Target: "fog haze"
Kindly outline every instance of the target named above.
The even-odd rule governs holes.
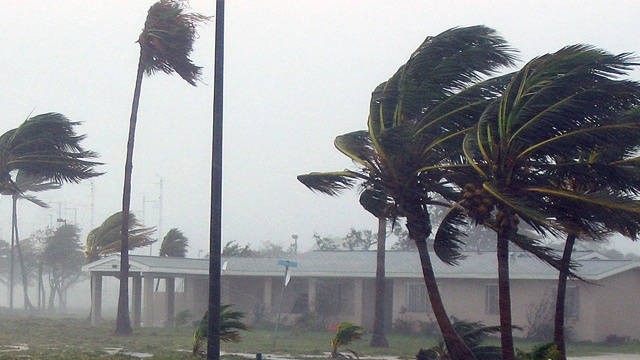
[[[640,51],[640,3],[633,1],[428,1],[394,0],[252,1],[232,0],[226,2],[223,180],[223,243],[234,240],[258,248],[263,240],[287,246],[297,234],[301,251],[313,247],[312,235],[343,236],[352,228],[376,230],[376,220],[358,205],[356,190],[335,199],[310,192],[295,179],[297,174],[345,169],[352,164],[332,146],[336,135],[366,128],[370,93],[378,84],[388,79],[428,35],[435,35],[451,27],[483,24],[495,29],[517,49],[523,62],[570,44],[588,43],[615,53]],[[16,127],[30,115],[57,111],[82,124],[76,131],[87,135],[84,145],[100,154],[102,177],[76,185],[66,184],[63,189],[37,195],[52,205],[45,211],[23,201],[19,206],[21,238],[47,226],[55,226],[58,216],[79,225],[86,232],[120,209],[127,132],[139,50],[136,41],[152,1],[113,0],[98,2],[78,0],[26,1],[1,0],[0,33],[2,38],[0,96],[3,132]],[[209,228],[214,22],[200,29],[192,59],[203,68],[203,82],[194,88],[175,75],[158,74],[144,78],[134,157],[132,210],[148,226],[161,226],[162,234],[177,226],[190,240],[189,257],[208,252]],[[3,196],[0,203],[0,238],[10,239],[10,200]],[[214,15],[215,1],[190,0],[191,11]]]

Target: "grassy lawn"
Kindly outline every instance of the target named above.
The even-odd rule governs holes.
[[[106,321],[103,325],[96,327],[89,326],[86,321],[86,316],[50,317],[23,315],[9,316],[4,312],[0,317],[0,359],[126,359],[131,357],[123,354],[109,355],[106,349],[111,348],[123,349],[123,352],[135,352],[152,354],[154,359],[167,359],[190,358],[193,328],[170,329],[153,328],[149,329],[135,329],[133,337],[112,336],[115,326],[113,321]],[[243,341],[239,343],[225,343],[221,345],[222,350],[229,353],[310,355],[314,358],[326,358],[326,354],[330,349],[329,341],[332,336],[330,332],[310,332],[291,334],[288,329],[281,329],[275,347],[273,329],[243,332]],[[368,343],[370,336],[347,347],[362,356],[388,355],[397,356],[403,359],[413,359],[419,348],[432,346],[436,339],[416,336],[388,334],[389,348],[369,348]],[[606,353],[640,353],[640,345],[636,341],[610,347],[599,344],[569,344],[570,356],[592,355]],[[10,351],[9,346],[13,346],[26,343],[28,350],[18,351]],[[530,349],[533,343],[519,342],[516,346],[523,349]]]

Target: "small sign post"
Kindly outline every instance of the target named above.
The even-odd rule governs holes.
[[[285,267],[284,276],[283,288],[282,288],[279,306],[276,325],[275,330],[274,343],[273,345],[275,349],[277,341],[279,324],[280,320],[281,313],[284,294],[286,287],[290,280],[289,267],[297,267],[297,263],[292,261],[286,260],[279,260],[277,264]]]

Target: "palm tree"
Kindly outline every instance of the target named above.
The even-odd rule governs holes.
[[[25,176],[31,177],[43,182],[47,181],[57,183],[71,182],[76,183],[102,174],[93,169],[101,163],[91,160],[98,156],[94,152],[84,149],[81,144],[85,136],[75,134],[74,127],[80,123],[70,121],[64,115],[57,113],[46,113],[29,118],[18,127],[10,130],[0,136],[0,194],[17,194],[22,192],[14,177],[19,171]],[[14,225],[11,231],[15,231]]]
[[[386,82],[378,86],[373,93],[367,131],[359,131],[336,137],[335,146],[358,165],[359,169],[328,173],[314,173],[297,177],[300,181],[313,190],[333,195],[360,182],[365,189],[377,192],[377,197],[388,201],[391,206],[387,216],[405,216],[410,239],[416,243],[421,261],[424,279],[435,316],[453,359],[473,359],[474,355],[456,333],[449,319],[441,299],[426,242],[432,230],[428,205],[442,204],[434,199],[435,193],[446,199],[455,199],[455,191],[441,179],[462,160],[461,142],[466,131],[475,124],[491,99],[499,95],[508,80],[508,75],[481,82],[482,77],[514,62],[513,52],[493,30],[482,26],[473,27],[450,29],[434,37],[428,37],[403,66]],[[446,246],[458,246],[454,243],[436,244],[436,251],[446,252]]]
[[[38,192],[56,189],[61,187],[60,183],[43,180],[25,174],[24,171],[18,170],[15,177],[14,186],[10,188],[8,187],[4,189],[3,195],[10,195],[12,198],[12,233],[11,248],[13,251],[15,245],[18,255],[23,287],[24,305],[25,309],[34,309],[30,301],[28,294],[28,275],[25,266],[19,240],[18,226],[17,205],[18,200],[24,199],[36,205],[45,208],[49,208],[48,204],[34,196],[25,194],[28,192]],[[10,308],[12,308],[13,302],[13,264],[14,256],[12,250],[11,255],[10,275],[9,279],[10,287]]]
[[[242,321],[246,316],[246,314],[240,311],[230,310],[232,305],[228,304],[220,306],[220,330],[219,339],[224,342],[232,342],[236,343],[241,341],[241,336],[239,330],[250,331],[249,327]],[[194,356],[200,354],[202,346],[208,339],[208,321],[209,315],[208,310],[203,317],[198,328],[194,334],[193,350],[192,352]]]
[[[159,256],[172,257],[186,257],[188,244],[188,239],[181,231],[176,228],[172,228],[165,236],[161,245],[159,252]],[[160,280],[156,284],[156,292],[158,291]]]
[[[574,167],[581,167],[587,170],[597,167],[598,171],[573,171],[566,175],[565,179],[556,186],[562,190],[575,192],[579,194],[602,192],[613,192],[619,194],[628,194],[636,196],[640,193],[638,167],[638,158],[629,158],[629,154],[634,153],[640,145],[636,142],[623,142],[617,141],[577,159]],[[565,303],[568,274],[573,249],[578,237],[578,233],[569,233],[566,237],[561,263],[562,269],[559,274],[556,298],[554,324],[554,342],[559,355],[559,359],[566,360],[565,336],[564,338]],[[635,241],[640,233],[640,225],[635,217],[626,216],[625,211],[620,212],[616,209],[608,209],[612,212],[606,216],[615,218],[615,222],[604,218],[595,222],[603,225],[603,228],[592,232],[597,234],[599,230],[605,236],[614,231]],[[623,109],[622,115],[617,115],[613,121],[628,122],[638,117],[639,107],[628,112]],[[568,216],[563,219],[567,227],[574,226],[572,222],[580,223],[580,219]],[[597,241],[601,237],[596,237]]]
[[[130,208],[132,170],[133,166],[133,153],[138,110],[142,83],[144,74],[150,75],[158,71],[170,74],[175,72],[191,85],[195,86],[201,75],[201,67],[194,65],[190,58],[194,42],[197,36],[196,30],[197,24],[209,21],[208,17],[198,14],[184,12],[184,2],[176,0],[161,0],[150,6],[144,27],[139,37],[140,53],[131,113],[125,166],[122,208],[121,249],[121,268],[116,329],[116,334],[127,335],[132,333],[129,315],[128,300],[128,268],[129,264],[128,251],[128,224]]]
[[[91,230],[87,236],[85,247],[86,248],[85,255],[88,262],[96,261],[105,256],[113,253],[117,253],[121,251],[121,237],[120,235],[122,223],[122,217],[121,212],[116,212],[108,217],[101,225]],[[146,227],[138,221],[136,217],[133,213],[129,213],[129,219],[128,224],[129,236],[128,249],[130,250],[141,247],[149,246],[155,242],[151,236],[155,231],[155,227]]]
[[[479,360],[501,360],[501,351],[500,347],[489,345],[482,345],[487,337],[500,332],[500,326],[486,326],[480,322],[455,321],[453,325],[457,332]],[[421,349],[416,356],[416,360],[427,360],[444,359],[448,358],[448,351],[444,340],[440,339],[437,345],[427,349]]]
[[[58,113],[46,113],[29,118],[18,127],[8,131],[0,136],[0,193],[15,191],[15,185],[12,177],[15,171],[21,170],[28,176],[59,183],[71,182],[75,183],[101,175],[93,169],[102,163],[93,161],[97,154],[82,147],[81,143],[85,136],[76,134],[74,128],[80,122],[72,122],[63,115]]]
[[[342,345],[347,345],[353,342],[353,341],[360,340],[364,334],[364,327],[355,324],[351,322],[342,322],[338,327],[335,335],[330,342],[332,347],[331,352],[331,358],[339,358],[338,347]]]
[[[610,228],[628,235],[636,234],[640,217],[640,205],[627,194],[630,187],[620,182],[631,178],[620,173],[636,173],[634,162],[628,162],[611,173],[602,170],[615,169],[596,159],[592,162],[578,160],[615,142],[637,146],[640,130],[637,112],[623,117],[621,113],[640,104],[640,86],[636,83],[615,78],[635,66],[628,54],[614,55],[583,45],[567,46],[558,52],[535,58],[515,75],[503,95],[486,108],[478,124],[465,137],[463,146],[466,159],[476,172],[476,178],[469,175],[466,181],[455,180],[464,193],[459,205],[444,220],[445,227],[435,237],[455,239],[456,226],[446,226],[464,223],[460,216],[467,214],[478,224],[482,224],[496,231],[499,281],[501,340],[504,359],[514,359],[510,304],[509,269],[509,242],[528,251],[567,275],[571,266],[563,267],[558,256],[535,240],[518,233],[520,218],[541,235],[573,234],[585,238],[599,238]],[[595,181],[608,181],[616,185],[596,186],[595,191],[579,190],[571,186],[571,180],[589,176]],[[624,151],[621,157],[629,158],[632,153]]]
[[[159,255],[169,257],[186,257],[188,244],[188,239],[181,231],[176,228],[171,228],[167,233],[164,238],[160,248]]]

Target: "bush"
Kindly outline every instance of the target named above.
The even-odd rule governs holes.
[[[606,339],[601,343],[605,346],[620,346],[625,344],[629,341],[629,337],[624,337],[613,334],[611,334],[606,337]]]
[[[398,318],[393,324],[392,331],[397,334],[408,335],[416,335],[417,330],[416,321],[406,318]]]
[[[308,312],[300,315],[293,321],[291,332],[294,334],[299,332],[318,331],[324,331],[325,327],[319,316],[315,313]]]

